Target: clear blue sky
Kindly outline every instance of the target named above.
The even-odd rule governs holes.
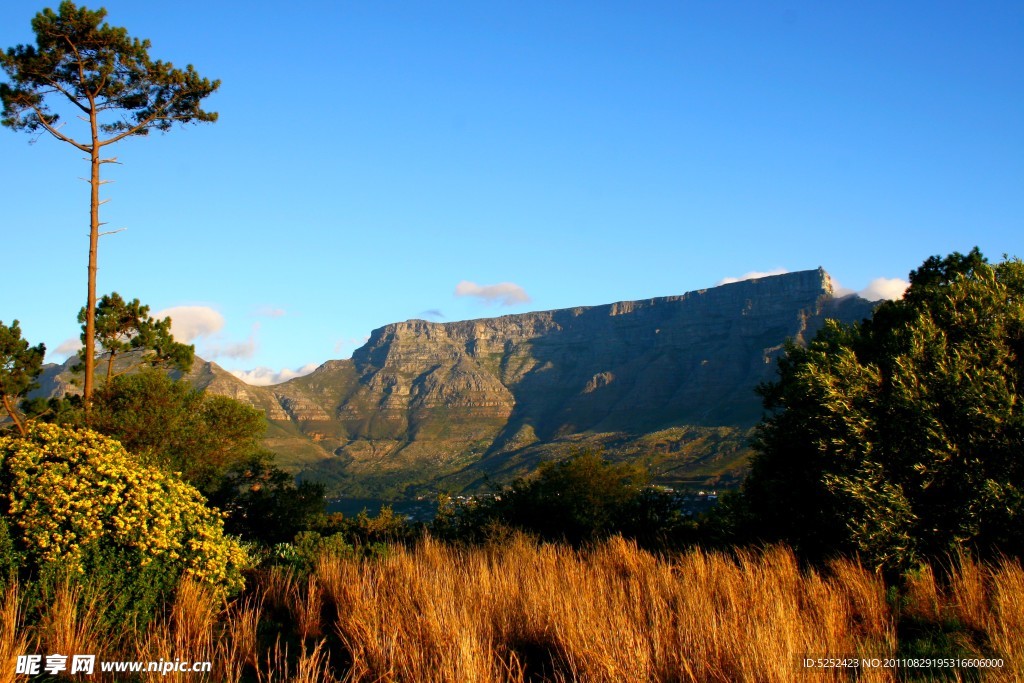
[[[149,2],[107,0],[108,21],[152,42],[152,55],[224,82],[207,104],[221,120],[108,147],[123,165],[108,166],[103,219],[124,232],[102,239],[98,290],[139,298],[156,310],[191,305],[198,352],[232,370],[270,369],[263,376],[349,355],[375,326],[416,317],[443,321],[677,294],[755,271],[825,267],[842,285],[858,291],[877,278],[903,278],[927,256],[979,246],[992,259],[1024,253],[1024,2],[462,2]],[[54,349],[77,334],[75,315],[85,299],[88,193],[83,155],[61,142],[0,129],[3,267],[0,320],[21,319],[25,337]],[[59,3],[7,0],[0,5],[0,48],[35,41],[29,23],[36,11]],[[511,282],[531,299],[507,302],[454,294],[464,280],[463,292]]]

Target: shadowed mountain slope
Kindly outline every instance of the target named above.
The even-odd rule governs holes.
[[[524,473],[541,461],[583,448],[600,448],[610,457],[641,459],[665,482],[735,480],[744,466],[749,432],[762,413],[755,385],[774,376],[774,361],[788,338],[804,342],[829,318],[853,322],[871,314],[872,304],[856,296],[834,298],[830,277],[819,269],[738,282],[670,297],[447,323],[412,320],[379,327],[350,359],[328,361],[311,374],[269,387],[251,387],[213,363],[197,360],[187,378],[197,386],[250,403],[265,411],[269,422],[268,443],[301,476],[326,480],[335,494],[397,496],[445,488],[459,490]]]

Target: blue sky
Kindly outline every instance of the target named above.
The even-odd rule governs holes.
[[[860,291],[879,278],[902,278],[928,256],[979,246],[991,258],[1024,254],[1024,8],[1021,2],[483,2],[447,3],[349,2],[147,3],[107,0],[108,21],[152,42],[151,55],[224,81],[207,105],[221,120],[109,146],[122,165],[106,167],[106,229],[128,229],[101,242],[99,290],[139,298],[155,311],[170,310],[203,356],[262,381],[350,354],[375,327],[415,317],[444,321],[677,294],[750,273],[825,267],[844,287]],[[67,144],[0,129],[4,287],[0,288],[0,320],[21,319],[24,336],[53,350],[78,334],[75,317],[85,298],[88,202],[87,163]],[[30,18],[50,2],[8,0],[0,5],[0,48],[33,41]]]

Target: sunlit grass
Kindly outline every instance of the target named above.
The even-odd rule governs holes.
[[[741,681],[849,680],[842,671],[804,672],[798,666],[802,655],[885,657],[906,654],[899,619],[917,625],[907,637],[921,639],[932,626],[946,635],[931,645],[957,642],[961,652],[1005,658],[1007,667],[981,680],[1024,680],[1024,571],[1016,560],[987,565],[960,558],[945,581],[928,567],[909,577],[899,597],[877,575],[848,559],[818,570],[802,569],[788,548],[776,547],[729,554],[695,551],[659,558],[618,537],[586,551],[514,537],[501,545],[464,548],[426,539],[411,549],[394,545],[382,557],[360,558],[322,555],[308,574],[277,568],[256,572],[245,595],[227,602],[194,583],[181,583],[174,602],[139,632],[103,619],[102,600],[83,587],[58,586],[40,613],[26,614],[24,591],[9,587],[0,606],[0,682],[12,679],[17,654],[62,652],[93,653],[108,659],[213,661],[214,671],[208,676],[169,673],[166,680],[232,682],[247,681]],[[860,681],[897,681],[893,669],[861,670]],[[97,673],[90,680],[125,680]]]

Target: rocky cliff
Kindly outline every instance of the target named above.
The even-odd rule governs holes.
[[[873,304],[854,296],[835,299],[830,277],[821,269],[749,280],[670,297],[447,323],[412,320],[380,327],[350,359],[329,361],[309,375],[270,387],[250,387],[212,363],[197,359],[187,379],[203,389],[250,403],[267,413],[269,446],[280,453],[282,462],[308,477],[327,480],[333,492],[366,495],[397,495],[443,487],[458,489],[523,473],[540,461],[582,448],[602,448],[610,457],[641,458],[665,482],[735,477],[743,466],[749,432],[762,413],[755,385],[774,376],[774,362],[787,339],[806,340],[830,317],[853,322],[869,315]]]
[[[788,337],[802,342],[830,317],[852,322],[870,314],[871,304],[857,297],[834,298],[830,277],[820,269],[739,282],[671,297],[448,323],[411,320],[378,328],[350,360],[330,361],[312,374],[269,388],[290,423],[332,457],[309,465],[307,474],[332,477],[344,485],[374,483],[366,492],[379,492],[380,483],[424,485],[446,479],[461,486],[487,475],[515,474],[564,447],[598,445],[615,453],[635,452],[640,440],[663,433],[652,449],[672,452],[672,442],[702,442],[724,429],[735,438],[724,450],[736,457],[717,469],[733,472],[742,458],[742,439],[762,414],[753,388],[774,374],[773,362]],[[698,461],[703,454],[676,444],[675,449]],[[671,461],[674,476],[685,478],[687,471]]]

